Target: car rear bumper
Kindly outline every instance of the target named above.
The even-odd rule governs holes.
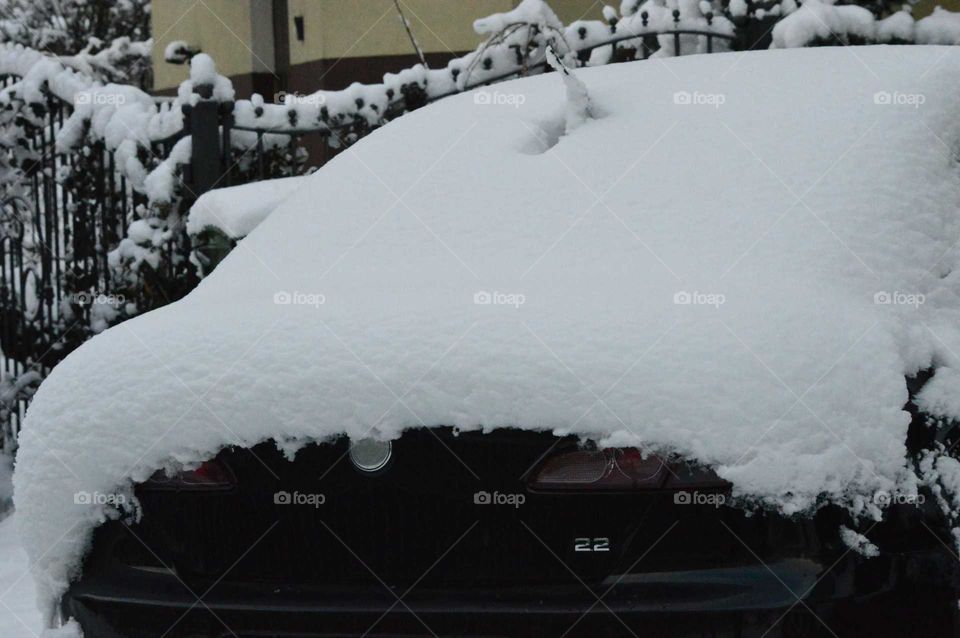
[[[96,579],[85,579],[73,587],[64,600],[64,614],[79,619],[87,638],[169,638],[371,636],[488,636],[493,637],[643,635],[696,636],[701,635],[778,636],[798,622],[807,623],[811,636],[825,622],[833,629],[836,610],[891,593],[903,568],[896,557],[879,572],[886,574],[866,589],[851,569],[824,566],[807,559],[786,559],[766,565],[625,575],[590,587],[571,578],[571,585],[453,591],[352,588],[295,588],[221,582],[208,589],[190,589],[173,575],[127,569],[111,575],[101,572]]]

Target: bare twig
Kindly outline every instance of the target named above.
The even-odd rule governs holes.
[[[410,27],[410,24],[401,8],[399,0],[394,0],[394,4],[396,8],[402,23],[405,29],[413,47],[421,62],[425,68],[429,69],[429,66],[426,60],[422,49],[416,39]]]

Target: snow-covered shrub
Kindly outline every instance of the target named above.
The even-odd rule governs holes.
[[[916,42],[926,44],[955,45],[960,43],[960,13],[950,12],[938,6],[934,10],[932,14],[916,22]]]
[[[960,43],[960,14],[936,7],[932,14],[919,20],[913,19],[910,3],[905,4],[900,10],[888,11],[891,7],[883,3],[861,6],[850,4],[838,4],[824,0],[805,0],[801,6],[777,22],[773,29],[772,48],[789,48],[828,45],[869,44],[926,44],[955,45]],[[878,13],[880,6],[884,12]]]
[[[125,206],[132,192],[143,191],[143,182],[159,162],[154,143],[178,132],[184,124],[180,108],[157,103],[147,94],[131,85],[101,84],[94,76],[65,61],[19,45],[0,45],[0,74],[10,79],[0,93],[0,195],[3,199],[0,239],[19,255],[13,278],[4,284],[12,287],[12,296],[3,301],[3,356],[35,370],[45,370],[93,334],[140,310],[144,291],[151,290],[151,296],[173,298],[167,290],[130,287],[120,271],[111,272],[105,255],[139,217],[148,216],[150,202],[140,194],[141,206]],[[123,302],[90,303],[107,290]]]
[[[4,42],[20,44],[31,49],[63,57],[66,64],[106,82],[128,82],[147,89],[151,82],[150,47],[150,0],[4,0],[0,5],[0,35]]]
[[[876,31],[876,21],[872,13],[865,8],[853,5],[836,5],[815,0],[806,0],[800,9],[777,23],[773,31],[773,46],[780,48],[790,48],[817,45],[861,44],[874,41]]]

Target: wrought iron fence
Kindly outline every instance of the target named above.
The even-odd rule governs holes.
[[[17,143],[16,157],[8,157],[19,174],[13,192],[0,201],[0,450],[13,446],[28,402],[40,380],[59,361],[88,337],[92,317],[103,298],[119,295],[108,264],[108,255],[124,237],[133,211],[146,203],[146,196],[132,187],[117,167],[115,153],[96,141],[79,152],[57,152],[55,138],[74,106],[47,92],[45,103],[32,106],[34,118],[22,128],[26,135]],[[159,157],[166,156],[179,135],[153,143],[153,152]],[[6,87],[20,78],[9,76],[0,78],[0,86]],[[74,290],[89,290],[89,294],[68,293],[66,282]]]

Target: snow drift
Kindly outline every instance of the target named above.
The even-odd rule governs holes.
[[[960,315],[956,243],[960,235],[960,51],[920,46],[775,51],[650,61],[577,71],[589,93],[592,117],[565,135],[565,88],[557,76],[545,75],[451,98],[406,116],[366,138],[306,180],[188,298],[105,331],[65,359],[41,386],[27,415],[14,481],[16,508],[49,623],[58,597],[78,570],[93,528],[115,511],[75,500],[74,494],[124,492],[159,468],[195,464],[229,445],[248,446],[270,438],[292,454],[304,442],[338,436],[396,438],[405,427],[442,425],[489,429],[506,426],[580,433],[604,443],[684,455],[715,467],[743,502],[797,513],[833,501],[864,517],[880,515],[871,497],[876,490],[916,490],[918,478],[903,446],[909,420],[904,376],[936,364],[938,389],[929,401],[950,412],[959,402],[942,400],[960,390]],[[945,458],[927,463],[942,477],[959,475]]]
[[[190,208],[186,228],[189,234],[194,235],[208,228],[215,228],[232,239],[243,238],[255,229],[282,201],[294,193],[303,185],[306,177],[297,176],[256,182],[212,190],[200,196]]]

